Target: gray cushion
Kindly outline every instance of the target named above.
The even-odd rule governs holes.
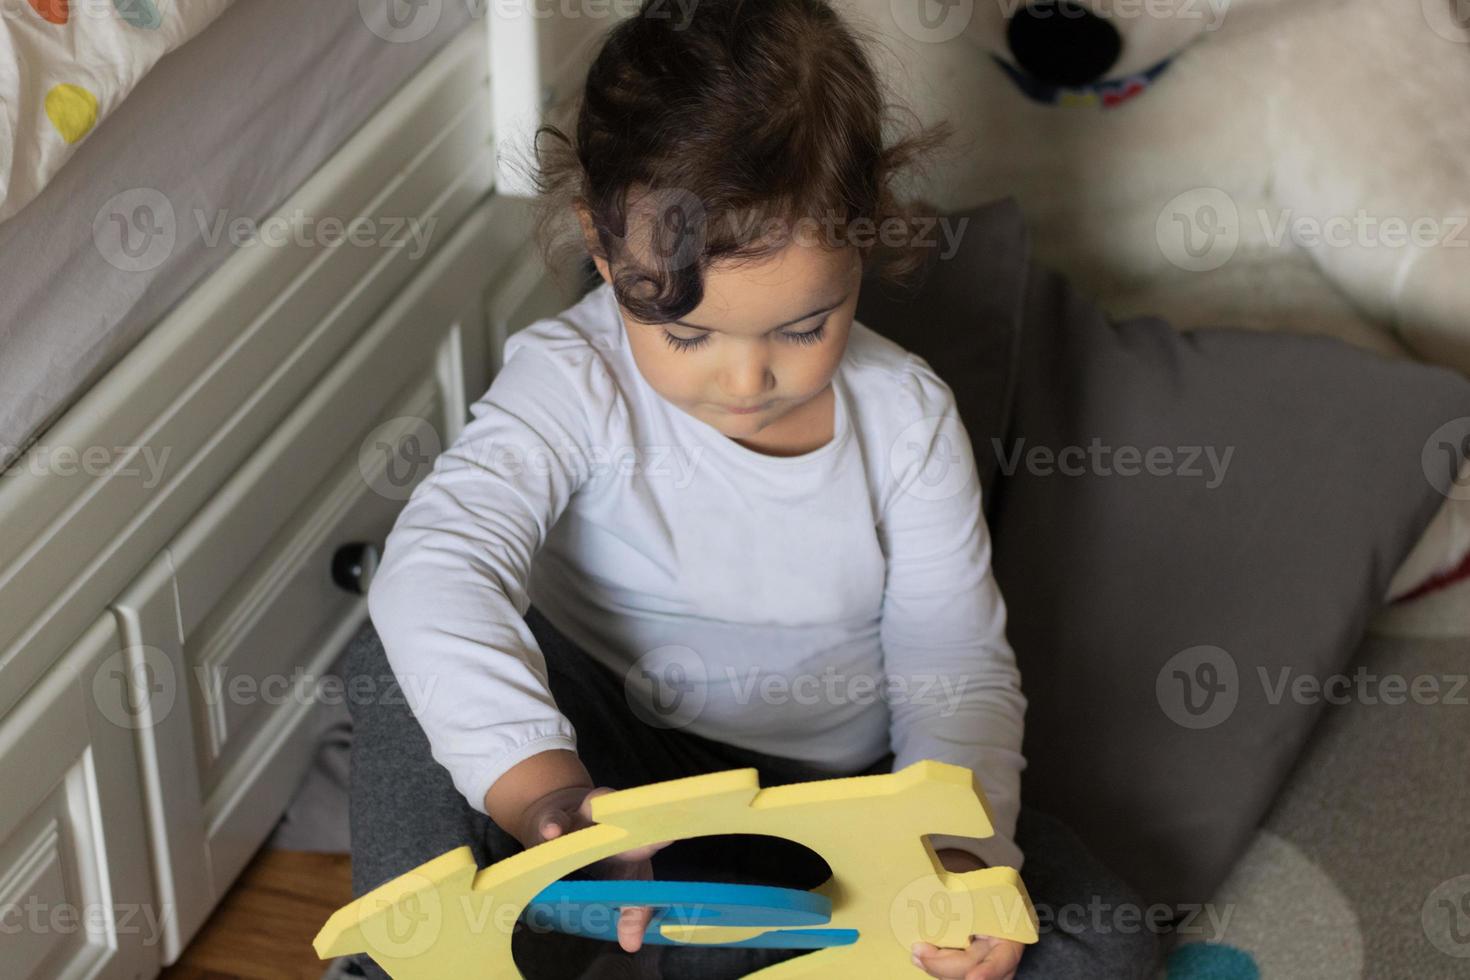
[[[933,263],[916,295],[859,302],[858,319],[925,358],[954,389],[982,470],[996,566],[1028,700],[1023,800],[1061,818],[1152,903],[1207,902],[1247,846],[1327,701],[1276,694],[1282,671],[1321,678],[1351,670],[1350,662],[1389,580],[1444,499],[1425,475],[1420,456],[1432,432],[1453,419],[1470,416],[1470,382],[1444,369],[1381,358],[1329,338],[1219,328],[1180,333],[1155,317],[1112,321],[1054,272],[1029,262],[1023,218],[1013,198],[948,216],[972,218],[957,256]]]
[[[960,243],[952,256],[939,247],[925,253],[928,261],[918,286],[902,287],[865,278],[855,318],[927,360],[953,389],[959,412],[978,447],[980,435],[1006,432],[1014,398],[1028,261],[1024,218],[1014,199],[1006,198],[980,207],[943,216]],[[987,515],[991,510],[990,490],[1000,469],[993,452],[975,452]],[[947,237],[935,230],[927,236],[941,245]]]

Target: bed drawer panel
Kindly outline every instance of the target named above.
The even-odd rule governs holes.
[[[228,605],[255,600],[238,590],[252,586],[241,579],[263,554],[301,546],[277,538],[310,496],[332,474],[348,475],[345,464],[365,491],[367,481],[360,468],[372,462],[378,452],[364,442],[385,437],[374,428],[389,417],[390,399],[401,400],[405,379],[425,376],[434,366],[433,336],[401,323],[399,329],[371,337],[342,360],[199,513],[168,546],[178,572],[181,617],[185,636],[197,636],[206,616],[213,617],[212,632],[227,631]],[[431,405],[432,418],[442,427],[446,406]]]
[[[403,502],[467,419],[465,350],[483,351],[482,298],[486,260],[494,260],[492,210],[473,215],[255,450],[157,556],[157,560],[115,603],[132,643],[160,651],[180,680],[174,710],[137,733],[147,786],[156,888],[179,914],[163,945],[165,963],[177,956],[275,825],[308,766],[325,719],[314,686],[366,615],[366,601],[346,575],[333,575],[333,558],[346,545],[381,545]]]
[[[369,454],[365,463],[354,447],[344,454],[301,518],[290,521],[240,583],[191,630],[185,612],[184,653],[196,677],[221,677],[226,696],[210,706],[200,701],[197,762],[209,857],[218,882],[233,881],[285,809],[316,748],[323,713],[316,710],[315,685],[367,615],[365,599],[333,579],[333,558],[340,549],[358,544],[380,551],[402,502],[394,492],[383,493],[386,453]],[[387,444],[395,461],[418,446],[435,444],[443,430],[444,394],[437,377],[423,377],[406,399],[394,402],[370,430],[373,444]],[[403,490],[405,495],[430,469],[420,464]],[[191,574],[188,566],[177,566],[181,595]]]
[[[333,580],[333,562],[338,553],[359,544],[379,554],[403,500],[379,490],[393,485],[386,470],[389,455],[373,445],[364,449],[362,464],[355,448],[338,460],[333,476],[311,502],[305,515],[290,522],[271,540],[258,560],[234,582],[233,588],[193,626],[200,590],[195,578],[219,582],[221,558],[251,551],[247,543],[216,537],[187,562],[175,555],[185,627],[185,652],[191,668],[191,694],[200,706],[199,763],[206,796],[212,793],[275,709],[310,698],[316,678],[303,670],[315,661],[344,619],[361,620],[361,598]],[[420,447],[436,444],[444,427],[440,390],[426,379],[408,402],[395,409],[390,426],[373,428],[371,441],[392,446],[392,463],[413,459]]]
[[[123,650],[113,615],[105,614],[0,725],[0,949],[0,975],[18,980],[48,980],[59,977],[133,978],[153,975],[158,965],[157,937],[160,914],[149,884],[143,814],[130,732],[138,716],[126,686],[130,651]]]
[[[360,466],[355,446],[366,433],[395,452],[415,438],[429,445],[444,422],[445,390],[439,379],[445,355],[422,357],[422,370],[375,415],[364,416],[359,433],[324,460],[325,479],[302,495],[302,510],[260,531],[261,541],[248,540],[252,529],[227,511],[203,513],[178,554],[168,548],[114,604],[129,646],[147,654],[173,693],[167,708],[142,719],[134,733],[142,766],[155,887],[167,912],[161,952],[164,963],[175,961],[278,820],[310,763],[325,715],[316,709],[315,685],[366,616],[366,600],[336,582],[331,560],[341,546],[361,542],[381,546],[401,503],[399,491],[380,492],[387,451]],[[237,579],[221,591],[189,589],[192,578],[225,582],[211,565],[218,560],[236,569]],[[454,347],[459,330],[449,330],[444,348]],[[213,604],[201,610],[192,605],[203,595]],[[269,481],[250,493],[269,496]],[[285,451],[268,461],[296,459]],[[239,475],[247,484],[257,469]],[[400,490],[404,497],[417,479]]]

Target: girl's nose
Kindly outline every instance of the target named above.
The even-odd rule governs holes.
[[[768,390],[774,382],[774,377],[770,370],[769,363],[763,352],[751,351],[725,366],[721,381],[726,396],[733,402],[743,402],[756,398]]]

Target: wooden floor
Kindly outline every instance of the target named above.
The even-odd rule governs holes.
[[[161,980],[318,980],[330,964],[317,958],[310,942],[331,913],[351,901],[350,855],[276,850],[261,850],[179,960],[161,974]]]

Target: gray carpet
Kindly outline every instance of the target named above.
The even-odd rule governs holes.
[[[1171,960],[1170,980],[1232,980],[1257,976],[1293,980],[1465,979],[1470,974],[1470,687],[1463,682],[1470,667],[1470,639],[1369,637],[1347,675],[1355,680],[1347,703],[1327,705],[1307,747],[1252,846],[1215,899],[1222,916],[1231,915],[1218,943],[1246,953],[1254,966],[1223,948],[1187,962],[1181,950]],[[1401,705],[1386,703],[1388,697],[1360,698],[1355,672],[1359,664],[1371,677],[1403,676],[1407,692]],[[1437,678],[1437,703],[1417,703],[1411,694],[1415,677]]]

